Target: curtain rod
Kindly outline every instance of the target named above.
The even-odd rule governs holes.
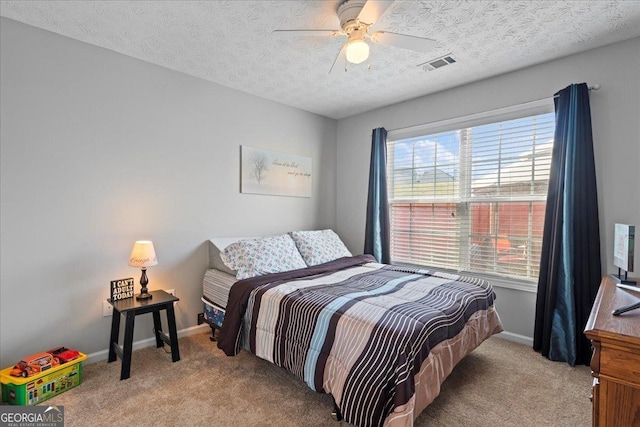
[[[601,85],[599,84],[596,84],[588,86],[588,90],[591,91],[596,91],[600,89]],[[530,101],[530,102],[534,102],[541,101],[548,98],[544,98],[534,101]],[[529,102],[527,102],[520,104],[516,104],[515,106],[521,105],[529,103]],[[560,95],[554,95],[553,98],[554,99],[558,97]]]
[[[518,107],[518,106],[536,102],[540,102],[549,98],[540,98],[542,99],[535,100],[513,105],[512,107]],[[591,90],[596,91],[600,89],[601,85],[599,84],[596,84],[588,86],[588,90],[591,91]],[[560,95],[555,95],[551,98],[554,99],[556,98]]]
[[[424,123],[422,124],[387,130],[388,133],[391,132],[403,131],[411,128],[424,126],[430,123]],[[507,107],[508,108],[518,107],[523,105],[536,103],[544,101],[550,99],[548,98],[536,99],[538,100],[529,101]],[[593,90],[596,91],[600,89],[601,85],[599,84],[594,84],[587,87],[589,91]],[[558,95],[554,95],[551,99],[555,99]],[[474,117],[474,114],[470,115]]]
[[[592,90],[596,91],[600,89],[600,84],[596,84],[588,86],[588,90],[590,91]],[[556,98],[560,95],[554,95],[554,98]]]

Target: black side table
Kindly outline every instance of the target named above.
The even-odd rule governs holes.
[[[170,345],[173,363],[180,360],[174,308],[173,303],[180,299],[162,290],[157,291],[151,291],[152,298],[147,300],[138,300],[131,298],[112,303],[114,310],[112,320],[109,347],[108,363],[115,362],[119,356],[122,361],[120,381],[130,377],[130,370],[135,316],[152,312],[153,318],[157,348],[163,347],[163,342]],[[120,320],[123,313],[126,317],[124,342],[122,347],[118,344],[120,327]],[[169,332],[169,337],[162,330],[160,316],[160,310],[166,310]]]

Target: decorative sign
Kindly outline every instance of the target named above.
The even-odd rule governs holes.
[[[134,278],[127,278],[125,279],[115,280],[110,282],[110,297],[111,302],[134,297]]]
[[[634,254],[635,232],[635,225],[615,224],[614,243],[614,265],[628,272],[634,272]]]
[[[312,159],[310,158],[242,146],[241,151],[241,193],[305,197],[311,197],[312,189]]]

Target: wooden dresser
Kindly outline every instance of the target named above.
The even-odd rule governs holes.
[[[594,351],[591,361],[592,374],[594,377],[592,394],[593,398],[593,409],[592,422],[593,426],[607,427],[618,426],[640,426],[640,310],[630,311],[619,316],[612,316],[612,310],[640,301],[640,293],[624,290],[616,287],[616,281],[607,275],[602,281],[584,333],[591,340]]]

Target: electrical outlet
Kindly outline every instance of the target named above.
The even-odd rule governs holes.
[[[113,316],[113,307],[109,301],[108,300],[104,300],[102,301],[103,305],[103,317]]]
[[[176,296],[176,294],[175,289],[166,289],[165,292],[171,295]],[[176,307],[178,302],[174,302],[173,304],[175,308]]]

